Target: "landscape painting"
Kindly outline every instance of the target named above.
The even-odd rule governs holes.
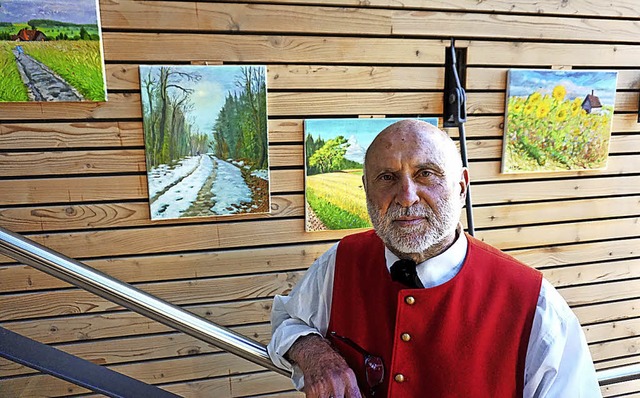
[[[617,71],[535,70],[525,70],[511,69],[508,75],[507,107],[503,149],[502,172],[507,173],[605,169],[607,163],[616,91]]]
[[[270,209],[267,122],[266,66],[180,66],[140,65],[140,76],[144,134],[151,220],[157,220],[253,213],[268,213]]]
[[[364,156],[367,149],[377,134],[388,126],[402,119],[390,118],[343,118],[341,119],[308,119],[304,121],[305,141],[305,206],[306,230],[310,232],[314,231],[365,228],[372,227],[368,216],[364,189],[362,183]],[[437,118],[420,118],[422,120],[437,126]]]
[[[98,0],[1,0],[0,5],[0,102],[55,101],[94,101],[99,102],[106,101],[106,88],[98,4]]]

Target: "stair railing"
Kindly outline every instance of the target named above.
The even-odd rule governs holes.
[[[289,376],[288,372],[275,366],[268,356],[265,346],[236,332],[193,314],[173,304],[167,302],[72,259],[17,234],[0,227],[0,253],[95,294],[135,312],[257,364],[280,374]],[[640,379],[640,363],[597,371],[599,384],[603,386],[632,380]]]

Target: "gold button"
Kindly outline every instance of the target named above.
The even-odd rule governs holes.
[[[411,340],[411,335],[408,333],[404,333],[401,335],[401,339],[405,342],[407,342]]]
[[[415,302],[415,298],[412,296],[408,296],[405,298],[405,302],[409,305],[413,305]]]
[[[405,378],[403,374],[397,374],[394,376],[394,380],[399,383],[403,383],[405,380]]]

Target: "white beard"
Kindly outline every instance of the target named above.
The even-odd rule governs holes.
[[[437,244],[455,232],[463,205],[451,197],[444,198],[436,203],[436,211],[423,203],[418,203],[406,208],[400,206],[394,203],[388,208],[386,214],[382,215],[379,209],[367,198],[367,206],[369,215],[377,234],[387,246],[394,251],[405,254],[424,253]],[[395,225],[392,221],[402,216],[415,216],[424,217],[426,221],[414,226],[402,227]]]

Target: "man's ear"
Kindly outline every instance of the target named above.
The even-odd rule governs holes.
[[[465,202],[466,197],[468,190],[470,180],[469,175],[468,169],[465,167],[463,167],[460,180],[459,182],[461,191],[460,193],[460,197],[463,203]]]

